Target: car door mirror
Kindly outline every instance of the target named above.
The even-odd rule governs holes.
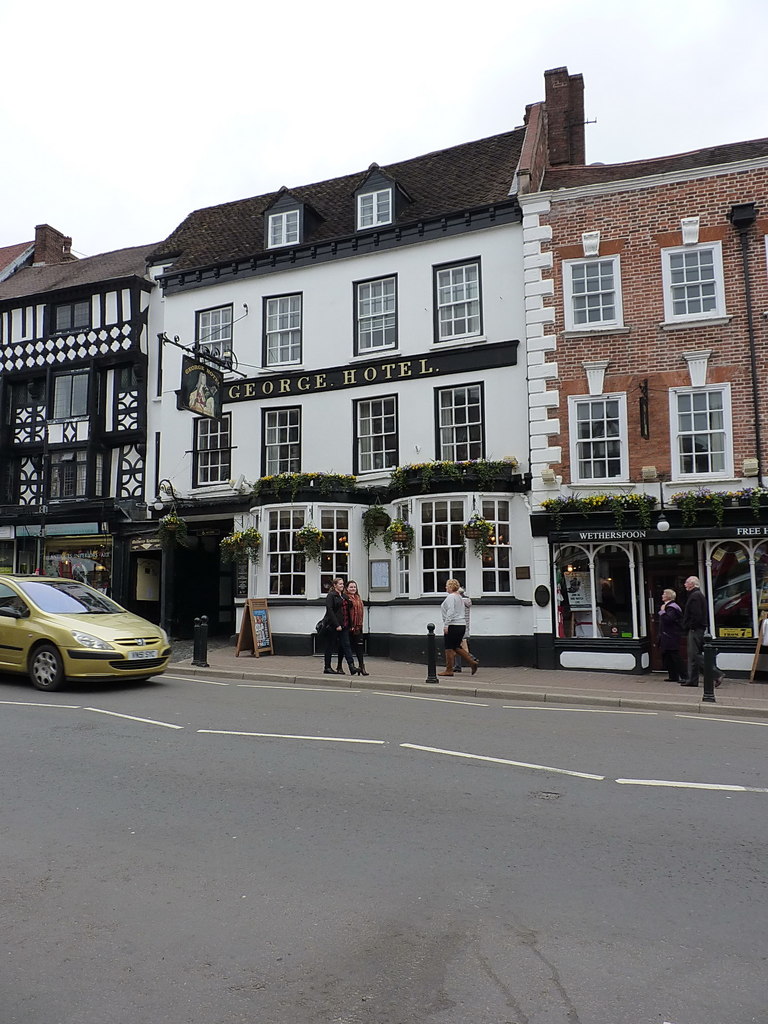
[[[19,619],[22,618],[26,618],[29,614],[28,608],[20,608],[12,606],[0,606],[0,616]]]

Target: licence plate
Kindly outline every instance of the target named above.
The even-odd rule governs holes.
[[[128,653],[128,658],[131,660],[147,660],[156,658],[159,653],[155,650],[146,649],[144,650],[133,650]]]

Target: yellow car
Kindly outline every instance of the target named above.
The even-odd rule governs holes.
[[[161,628],[126,610],[93,588],[76,580],[41,576],[1,576],[0,581],[0,672],[28,674],[34,687],[51,692],[62,687],[66,680],[101,681],[122,677],[133,680],[143,680],[166,671],[171,651],[168,635]]]

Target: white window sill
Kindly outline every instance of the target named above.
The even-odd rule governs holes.
[[[611,478],[601,481],[597,481],[593,479],[583,482],[575,480],[566,485],[575,491],[594,490],[600,493],[611,493],[606,489],[615,487],[623,489],[616,494],[626,493],[626,488],[637,490],[638,485],[627,478]]]
[[[583,327],[568,329],[562,332],[562,337],[567,339],[572,338],[586,337],[598,335],[624,335],[630,333],[632,327],[626,326],[620,326],[604,327],[600,325],[596,325],[593,327]]]
[[[678,330],[690,328],[703,327],[723,326],[729,324],[732,318],[728,316],[723,317],[705,318],[685,320],[669,322],[662,322],[659,326],[664,330]]]
[[[444,346],[454,344],[459,344],[487,342],[487,335],[467,335],[463,336],[460,336],[448,338],[437,339],[434,341],[434,345],[439,346]]]
[[[374,358],[380,353],[385,355],[390,354],[397,355],[399,352],[399,346],[394,346],[378,347],[355,353],[352,357],[352,361],[365,361]]]

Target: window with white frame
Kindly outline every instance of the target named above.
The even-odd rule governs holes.
[[[50,495],[52,499],[61,499],[81,497],[86,496],[87,470],[87,454],[84,449],[65,451],[58,451],[51,454],[50,459]]]
[[[295,473],[300,471],[301,463],[301,407],[271,409],[263,411],[263,475],[268,476],[284,473]]]
[[[672,389],[670,396],[671,449],[673,453],[675,476],[712,476],[729,477],[732,472],[732,435],[730,389],[727,385],[699,388]]]
[[[569,419],[571,470],[573,482],[586,482],[628,479],[626,394],[589,396],[569,396]]]
[[[227,481],[231,475],[231,418],[229,413],[218,420],[207,417],[200,417],[195,420],[195,428],[193,459],[193,486],[203,486]]]
[[[393,468],[398,465],[398,411],[397,396],[386,396],[381,398],[356,401],[356,424],[357,444],[356,459],[357,463],[356,472],[361,473]]]
[[[278,213],[269,214],[268,243],[269,248],[299,243],[299,211],[295,210]]]
[[[465,386],[438,390],[436,394],[438,431],[438,459],[449,461],[464,461],[484,458],[483,399],[483,388],[479,383]]]
[[[489,543],[482,557],[482,593],[510,594],[512,590],[512,576],[510,532],[510,503],[508,499],[483,499],[481,506],[482,517],[493,525],[493,531]]]
[[[480,271],[480,264],[478,260],[465,263],[435,268],[436,322],[436,341],[442,341],[475,336],[481,334]]]
[[[392,219],[392,189],[384,189],[358,195],[357,200],[357,225],[358,229],[368,228],[391,223]]]
[[[410,593],[410,563],[411,555],[397,544],[394,549],[395,553],[395,564],[397,595],[401,597],[406,596]],[[395,504],[394,517],[405,522],[409,522],[409,509],[407,503]]]
[[[305,523],[305,513],[303,509],[289,509],[270,510],[268,522],[267,547],[268,588],[270,596],[280,596],[303,597],[306,593],[306,559],[302,549],[296,546],[295,534]]]
[[[421,530],[420,534],[422,555],[422,589],[425,594],[443,593],[447,579],[455,578],[465,586],[466,549],[463,528],[465,519],[463,500],[428,500],[421,503]]]
[[[302,362],[302,294],[295,294],[265,299],[265,362],[267,366]]]
[[[565,301],[565,324],[567,330],[583,330],[613,328],[623,326],[619,256],[612,256],[598,259],[563,261],[563,277]]]
[[[87,416],[88,412],[88,383],[89,375],[86,370],[72,373],[60,374],[54,378],[53,419],[69,419]]]
[[[322,547],[320,559],[321,585],[321,592],[326,593],[333,579],[337,577],[348,578],[349,568],[349,511],[342,509],[322,509],[320,513],[320,528],[323,534]]]
[[[223,360],[231,360],[232,352],[232,305],[196,312],[196,345],[202,353],[206,353]]]
[[[694,321],[698,319],[708,319],[725,316],[722,253],[720,241],[708,244],[692,245],[662,250],[662,274],[663,278],[665,318],[668,323]]]
[[[395,347],[397,343],[397,306],[396,277],[391,277],[377,280],[361,282],[356,285],[356,351],[360,353],[375,350]]]

